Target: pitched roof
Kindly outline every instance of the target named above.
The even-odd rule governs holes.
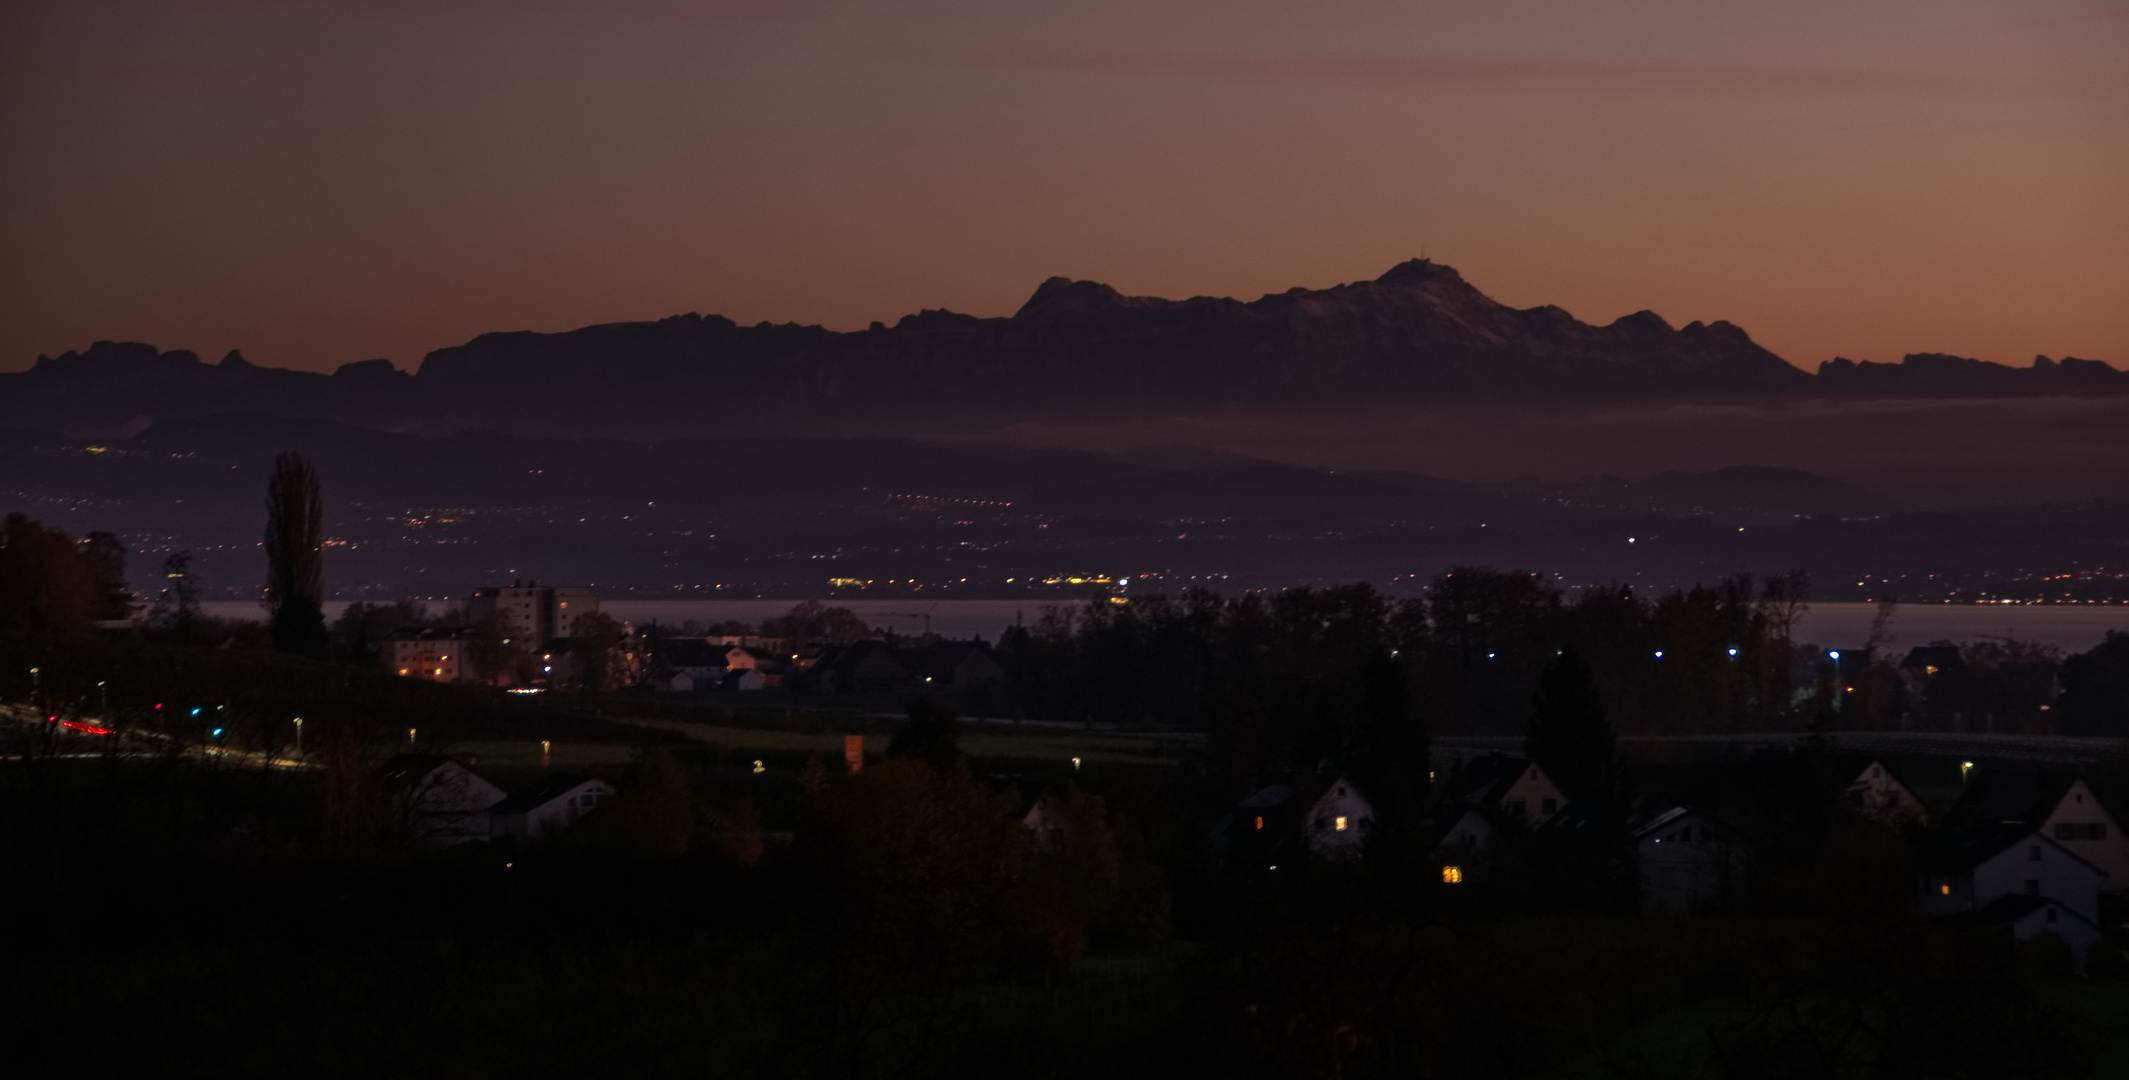
[[[1972,870],[2015,846],[2028,841],[2049,846],[2104,878],[2105,871],[2038,831],[2038,823],[2000,822],[1976,824],[1961,830],[1941,830],[1924,848],[1921,861],[1924,869],[1940,871],[1963,872]]]
[[[1532,764],[1527,758],[1494,753],[1472,760],[1437,787],[1438,799],[1444,803],[1496,804],[1501,797]]]
[[[1982,768],[1969,778],[1966,788],[1945,818],[1946,829],[1955,829],[1991,823],[2018,822],[2037,827],[2053,812],[2079,778],[2078,773],[2032,768]]]
[[[595,778],[580,774],[551,774],[511,794],[491,809],[492,813],[505,814],[526,813],[567,795]]]
[[[411,784],[423,780],[439,768],[446,766],[457,766],[463,769],[464,765],[451,758],[441,755],[406,753],[395,756],[380,767],[379,774],[389,784],[395,786]]]

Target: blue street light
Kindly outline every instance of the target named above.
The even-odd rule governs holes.
[[[1829,650],[1827,655],[1831,660],[1838,661],[1840,658],[1840,654],[1838,650]]]
[[[1654,650],[1654,657],[1661,660],[1664,656],[1664,650]]]
[[[1728,650],[1728,655],[1734,658],[1740,653],[1737,647],[1730,647]]]
[[[211,738],[219,738],[222,736],[224,729],[220,727],[216,727],[210,731]]]

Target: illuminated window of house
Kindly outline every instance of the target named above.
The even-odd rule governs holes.
[[[1948,883],[1940,883],[1940,895],[1950,895],[1951,891],[1951,885]]]
[[[1348,827],[1348,818],[1345,816],[1337,816],[1334,822],[1334,831],[1345,831]]]
[[[1442,879],[1444,883],[1452,884],[1461,883],[1463,879],[1461,867],[1453,865],[1447,865],[1442,868]]]
[[[1261,831],[1264,827],[1264,817],[1259,816],[1254,819],[1254,828]]]

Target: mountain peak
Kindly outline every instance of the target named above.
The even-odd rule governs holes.
[[[1464,280],[1454,268],[1423,258],[1415,258],[1399,263],[1376,279],[1378,284],[1412,287],[1440,282],[1452,282],[1458,284],[1466,284]]]
[[[1076,280],[1060,276],[1053,276],[1042,283],[1030,298],[1014,315],[1013,319],[1044,319],[1067,315],[1083,315],[1126,308],[1150,306],[1154,302],[1143,298],[1126,297],[1111,286],[1098,282]]]

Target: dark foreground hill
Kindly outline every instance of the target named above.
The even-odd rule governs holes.
[[[562,333],[497,332],[430,353],[414,375],[378,359],[346,365],[331,375],[257,367],[235,353],[211,366],[189,352],[106,342],[0,377],[0,426],[105,436],[183,417],[242,412],[388,428],[448,431],[471,427],[540,434],[667,436],[712,432],[889,434],[1235,409],[1272,411],[1315,405],[1488,401],[1571,407],[1606,401],[1779,400],[1819,396],[1976,397],[2129,394],[2129,374],[2097,362],[2071,359],[2018,368],[1953,357],[1917,354],[1896,365],[1834,360],[1812,375],[1794,367],[1727,322],[1672,327],[1654,312],[1641,311],[1598,327],[1553,306],[1514,309],[1490,299],[1448,266],[1414,259],[1372,280],[1313,290],[1298,288],[1256,299],[1129,297],[1101,283],[1052,278],[1011,317],[983,318],[934,309],[849,334],[796,324],[740,326],[720,316],[680,315],[654,322],[604,324]]]

